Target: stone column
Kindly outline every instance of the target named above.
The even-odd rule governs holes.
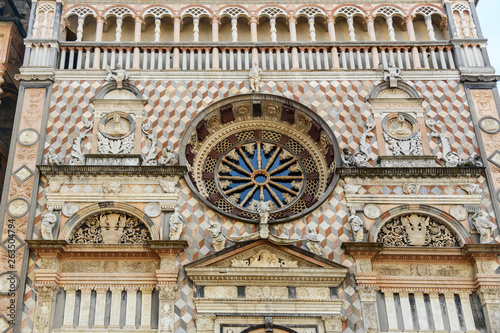
[[[290,42],[292,42],[293,43],[297,41],[296,30],[296,17],[293,16],[289,16],[288,19],[289,28],[290,32]],[[292,55],[292,69],[299,69],[299,60],[298,51],[297,47],[292,47],[291,51]]]
[[[95,288],[96,292],[96,303],[95,316],[95,320],[93,328],[99,328],[103,329],[104,327],[105,312],[106,296],[108,289],[108,287],[100,286]]]
[[[251,16],[249,19],[250,28],[251,32],[251,42],[256,43],[254,42],[258,42],[258,33],[257,29],[258,25],[258,17],[256,16]]]
[[[338,316],[324,316],[321,318],[323,321],[325,328],[325,333],[342,333],[343,331],[342,323],[347,319],[342,315]]]
[[[409,41],[416,41],[416,37],[413,22],[414,17],[415,16],[409,15],[404,18],[405,25],[406,24]]]
[[[336,17],[333,15],[329,15],[326,20],[327,20],[328,31],[329,35],[329,40],[332,42],[336,41],[335,23]]]
[[[388,332],[399,332],[397,319],[396,314],[396,307],[394,299],[394,295],[393,291],[389,290],[381,290],[384,294],[385,298],[386,309],[388,321]]]
[[[496,333],[500,332],[500,288],[490,288],[480,287],[479,294],[481,302],[485,316],[488,330],[486,331]]]
[[[139,43],[141,40],[141,32],[143,21],[141,17],[137,16],[135,18],[134,43]],[[133,66],[131,66],[135,69],[139,69],[140,67],[140,48],[138,47],[134,47],[133,56]],[[147,64],[143,64],[143,68],[147,68]]]
[[[443,331],[444,329],[444,325],[443,320],[440,303],[439,298],[439,294],[436,292],[430,292],[429,294],[432,312],[433,317],[434,327],[436,331]]]
[[[88,329],[89,327],[90,302],[91,296],[92,288],[88,287],[82,287],[84,288],[80,288],[81,293],[80,314],[79,320],[77,328],[82,329]]]
[[[145,287],[141,287],[142,299],[141,324],[140,328],[143,329],[151,329],[151,304],[152,292],[154,288],[153,286],[147,286]]]
[[[174,19],[174,42],[176,43],[180,42],[180,35],[181,17],[179,16],[175,16]],[[179,68],[180,55],[180,51],[178,47],[173,48],[173,69],[178,70]]]
[[[212,32],[212,42],[217,43],[219,42],[219,31],[220,21],[218,17],[216,16],[212,16],[211,18]],[[217,70],[219,69],[219,51],[218,47],[213,47],[212,50],[212,69]]]
[[[379,288],[374,286],[358,286],[356,290],[360,298],[361,303],[362,307],[362,316],[364,324],[365,331],[368,332],[372,331],[377,332],[379,331],[378,315],[376,303],[376,296]]]
[[[126,310],[126,314],[125,327],[123,328],[131,329],[135,329],[135,324],[137,299],[137,295],[138,287],[136,286],[126,286],[125,289],[127,293]]]
[[[35,285],[35,290],[37,294],[36,310],[35,314],[34,329],[33,331],[37,333],[47,333],[52,332],[52,320],[51,320],[56,297],[59,287],[56,285]]]
[[[95,41],[97,42],[101,42],[102,40],[104,24],[104,17],[100,16],[96,16],[96,32]],[[100,67],[101,55],[101,48],[97,46],[94,49],[94,55],[93,68],[95,69],[99,69]]]
[[[161,285],[157,287],[159,294],[159,310],[160,314],[159,321],[159,333],[169,333],[174,332],[173,323],[174,325],[174,303],[175,299],[178,289],[178,285]]]
[[[367,28],[369,36],[369,40],[372,41],[376,41],[376,38],[374,24],[374,17],[370,15],[365,18],[367,24]],[[379,62],[378,48],[374,45],[371,49],[373,63],[372,64],[372,68],[378,68]]]
[[[423,292],[414,292],[415,302],[417,310],[418,316],[418,321],[420,329],[424,331],[429,329],[429,321],[427,317],[427,312],[425,309],[425,302]]]
[[[459,294],[462,307],[463,313],[466,329],[468,331],[475,331],[476,327],[474,322],[472,310],[470,302],[470,292],[466,291],[462,291],[457,294]]]
[[[76,292],[77,288],[74,286],[64,286],[64,289],[66,293],[64,313],[64,319],[62,328],[71,329],[73,329],[74,320],[75,304],[75,300]]]
[[[196,331],[198,333],[213,333],[215,328],[215,322],[216,316],[215,314],[211,314],[205,315],[197,314],[194,319],[195,319]]]
[[[121,295],[123,288],[124,287],[111,287],[110,289],[112,294],[111,301],[110,322],[108,328],[119,328],[120,326],[120,311],[121,299]]]
[[[411,311],[412,313],[411,308],[409,300],[409,292],[407,291],[400,291],[399,293],[401,304],[402,313],[405,331],[410,331],[414,329],[413,324],[412,316]]]

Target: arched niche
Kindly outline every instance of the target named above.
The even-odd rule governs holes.
[[[385,241],[385,244],[389,246],[421,246],[442,247],[459,247],[473,242],[470,234],[460,222],[445,212],[437,208],[426,205],[403,205],[394,208],[386,212],[379,218],[375,222],[371,228],[369,234],[369,242],[380,242],[382,237],[389,234],[389,229],[394,235],[390,237],[396,237],[404,238],[398,245]],[[456,238],[456,243],[452,246],[450,242],[445,242],[444,239],[450,236],[448,232]],[[432,235],[438,235],[439,232],[443,237],[432,237]],[[429,235],[432,240],[427,244]],[[413,235],[407,235],[412,229]]]
[[[98,221],[102,222],[102,227],[108,229],[122,232],[123,234],[132,228],[143,230],[146,228],[151,240],[159,240],[159,233],[158,229],[152,220],[141,210],[129,204],[117,202],[102,202],[87,206],[76,213],[69,218],[64,225],[59,236],[59,239],[65,240],[69,243],[75,243],[74,236],[80,228],[88,229],[89,219],[94,219],[96,216]],[[127,220],[115,221],[119,218],[117,216],[109,217],[107,222],[109,226],[105,226],[106,221],[100,219],[99,215],[114,214],[125,216]],[[109,239],[118,239],[118,242],[111,242],[111,244],[120,244],[121,235],[109,235]],[[124,226],[121,222],[128,222],[134,226]],[[130,237],[137,238],[139,235],[134,232]],[[132,244],[135,242],[128,242],[125,244]],[[106,243],[103,239],[102,244],[110,244]],[[116,222],[120,222],[117,227]],[[149,237],[144,237],[145,240]]]

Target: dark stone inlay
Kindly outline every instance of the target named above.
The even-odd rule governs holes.
[[[221,123],[224,124],[234,121],[235,119],[233,112],[233,108],[232,104],[220,108],[221,118]]]
[[[254,103],[253,106],[253,116],[256,117],[260,117],[262,116],[262,112],[261,105],[260,103]]]
[[[302,151],[302,152],[298,154],[298,157],[303,160],[304,159],[305,159],[310,156],[310,155],[309,151],[305,150]]]
[[[286,105],[282,105],[282,108],[281,121],[285,121],[291,124],[294,124],[295,118],[295,108]]]
[[[321,134],[321,126],[315,120],[311,119],[311,127],[308,133],[308,134],[315,142],[319,141]]]
[[[206,120],[203,119],[196,127],[196,129],[198,137],[199,140],[202,141],[209,135],[209,133],[206,127]]]

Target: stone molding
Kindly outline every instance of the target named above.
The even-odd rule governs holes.
[[[91,166],[69,165],[59,165],[55,166],[39,165],[37,167],[43,175],[48,176],[61,175],[74,176],[72,175],[87,176],[100,176],[104,175],[113,176],[182,176],[188,170],[183,166],[167,166],[169,167],[161,166]]]
[[[373,177],[373,178],[380,177],[393,177],[402,178],[415,177],[424,178],[433,177],[437,178],[452,177],[473,177],[478,178],[485,171],[485,167],[459,167],[451,168],[439,167],[426,167],[404,168],[387,168],[376,167],[372,168],[338,168],[337,171],[341,177],[366,177],[364,178]]]

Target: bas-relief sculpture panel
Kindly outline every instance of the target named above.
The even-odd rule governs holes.
[[[158,268],[159,270],[159,262],[155,261],[143,261],[126,260],[128,261],[118,260],[92,261],[87,260],[69,261],[61,261],[60,267],[62,273],[114,273],[155,273]]]

